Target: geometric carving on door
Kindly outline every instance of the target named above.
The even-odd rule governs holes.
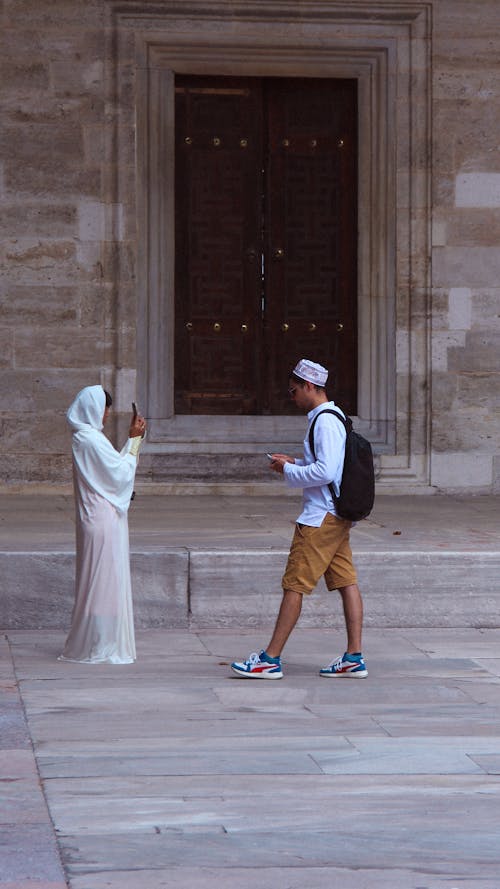
[[[288,371],[300,356],[310,356],[332,368],[342,364],[342,374],[335,393],[348,412],[356,413],[357,352],[356,221],[357,193],[357,85],[355,80],[202,77],[184,76],[176,78],[176,178],[175,413],[222,414],[285,414],[294,411],[285,391]]]

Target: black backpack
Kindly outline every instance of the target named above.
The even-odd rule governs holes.
[[[341,517],[353,521],[357,521],[367,517],[371,511],[373,506],[375,493],[375,479],[372,449],[370,443],[361,435],[353,430],[350,417],[345,418],[338,412],[330,409],[325,409],[317,414],[313,420],[309,432],[309,444],[315,460],[316,458],[314,444],[314,426],[319,416],[324,413],[334,414],[345,426],[346,432],[345,456],[340,488],[340,496],[336,497],[332,483],[329,488],[333,498],[337,514]]]

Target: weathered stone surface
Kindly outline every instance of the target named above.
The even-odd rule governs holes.
[[[75,570],[73,553],[48,552],[35,554],[12,554],[0,553],[0,563],[2,574],[2,594],[0,608],[0,627],[24,627],[69,628],[73,603]],[[188,623],[188,552],[166,552],[158,553],[131,553],[131,569],[134,598],[134,614],[137,627],[185,627]]]
[[[41,287],[12,285],[5,297],[0,303],[0,323],[16,326],[37,324],[41,326],[74,324],[78,317],[78,295],[73,288],[65,287]]]
[[[0,367],[5,368],[11,367],[13,355],[13,331],[6,329],[0,329]],[[2,311],[3,301],[0,304],[0,312]]]
[[[288,19],[278,17],[285,4],[259,4],[256,16],[243,4],[222,4],[216,24],[211,8],[195,2],[187,13],[178,2],[112,7],[103,0],[25,0],[22,17],[14,0],[4,0],[1,66],[3,129],[0,138],[1,185],[3,201],[1,261],[3,293],[0,308],[0,367],[30,369],[37,380],[49,366],[62,377],[81,377],[84,385],[97,377],[111,380],[122,367],[136,370],[139,389],[145,390],[144,368],[153,360],[143,341],[137,343],[138,296],[158,272],[137,264],[143,244],[138,209],[144,197],[145,170],[157,148],[153,126],[148,156],[141,160],[140,119],[145,112],[137,63],[145,65],[139,35],[171,41],[180,33],[211,43],[206,29],[228,41],[243,28],[246,38],[257,45],[277,40],[282,50],[292,53],[312,36],[322,48],[327,26],[348,55],[350,45],[387,41],[388,90],[396,105],[400,131],[395,132],[392,111],[387,122],[387,143],[372,146],[370,170],[360,169],[361,176],[378,183],[378,164],[394,160],[394,178],[387,193],[396,204],[381,210],[381,222],[387,209],[386,262],[395,269],[395,307],[388,312],[390,348],[372,368],[370,386],[382,378],[395,397],[396,435],[392,466],[422,459],[422,477],[428,482],[431,449],[466,457],[462,478],[468,477],[468,455],[472,446],[467,431],[472,407],[480,407],[480,451],[485,475],[498,457],[497,356],[500,211],[498,207],[498,120],[500,112],[497,35],[500,16],[497,0],[436,0],[408,9],[404,3],[366,10],[325,4],[309,19],[311,3],[290,4]],[[2,379],[1,409],[21,409],[26,430],[35,428],[33,413],[43,403],[26,377],[24,394],[10,375]],[[32,438],[30,466],[26,459],[30,436],[8,426],[9,443],[19,449],[19,478],[53,476],[57,455],[51,468]],[[169,460],[175,479],[183,474],[183,448],[180,442],[175,460],[168,456],[148,464],[148,476],[167,481]],[[459,321],[451,290],[469,288],[471,328]],[[258,477],[253,460],[227,465],[231,479],[248,470],[249,481]],[[364,313],[393,292],[379,294],[374,280],[362,284],[372,295]],[[359,216],[365,249],[374,247],[363,212]],[[428,274],[430,220],[434,220],[432,274]],[[15,474],[16,454],[8,464],[9,479]],[[55,386],[64,404],[64,378]],[[212,478],[222,477],[222,468],[213,464]],[[482,374],[475,380],[463,378],[463,371]],[[434,334],[430,357],[427,353],[430,326]],[[409,138],[411,120],[418,122],[413,139]],[[412,40],[402,38],[411,20]],[[434,445],[426,436],[429,425],[434,429]],[[368,335],[376,340],[381,332],[374,326]],[[433,373],[433,399],[426,383]],[[189,471],[185,478],[198,481],[198,473]],[[427,124],[432,132],[432,156]]]
[[[297,629],[287,645],[282,682],[242,682],[232,677],[228,662],[259,646],[262,634],[225,631],[148,631],[138,633],[138,662],[127,667],[57,663],[62,633],[10,632],[9,637],[41,777],[68,878],[75,889],[206,889],[212,887],[249,889],[260,881],[277,887],[322,889],[340,884],[348,889],[449,889],[453,887],[497,889],[499,844],[496,827],[499,788],[497,731],[500,702],[498,630],[369,629],[364,637],[369,676],[364,681],[322,680],[316,668],[337,653],[338,634],[323,630]],[[24,849],[37,853],[38,833],[25,831]],[[457,800],[467,813],[467,823],[457,824]],[[260,813],[258,825],[248,817],[249,808]],[[31,856],[18,854],[19,869]],[[23,809],[17,823],[22,832]]]
[[[110,344],[100,338],[98,333],[82,332],[78,329],[62,332],[55,329],[50,331],[37,331],[36,340],[30,331],[22,331],[17,334],[15,347],[16,357],[16,363],[17,367],[60,368],[66,368],[99,367],[106,364],[109,353]]]
[[[87,385],[91,385],[98,381],[98,374],[93,367],[89,382],[89,370],[68,368],[64,375],[57,370],[48,369],[35,375],[31,369],[14,370],[14,369],[5,370],[2,375],[3,386],[1,396],[2,411],[10,417],[14,414],[27,412],[37,414],[41,411],[48,411],[62,415],[74,398],[80,389]],[[68,336],[67,342],[71,342]]]

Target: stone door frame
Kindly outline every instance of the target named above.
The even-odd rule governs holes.
[[[195,0],[182,7],[172,1],[159,8],[146,4],[116,5],[112,11],[111,34],[118,49],[113,76],[115,87],[132,64],[135,76],[137,269],[137,389],[150,421],[149,449],[157,453],[260,453],[272,439],[296,446],[303,436],[303,417],[223,417],[177,416],[173,415],[174,200],[174,79],[176,73],[357,78],[359,85],[359,267],[358,272],[359,366],[357,427],[369,437],[380,457],[381,481],[387,485],[424,485],[428,483],[430,403],[429,390],[430,284],[429,280],[430,208],[430,69],[431,3],[306,2],[281,3],[215,2],[209,5]],[[129,174],[117,164],[116,204],[131,203]],[[117,125],[113,153],[120,154],[120,129]]]

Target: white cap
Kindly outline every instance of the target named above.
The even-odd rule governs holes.
[[[328,370],[321,365],[308,359],[301,359],[294,368],[293,374],[301,379],[308,381],[318,386],[323,387],[326,385],[328,374]]]

